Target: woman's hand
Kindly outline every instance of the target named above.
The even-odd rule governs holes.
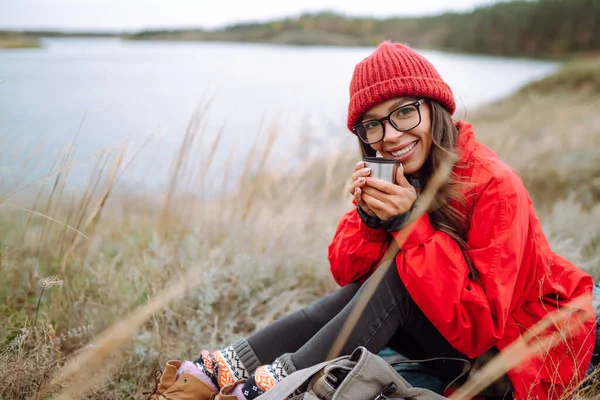
[[[361,188],[362,193],[361,200],[378,218],[384,221],[399,214],[410,210],[417,198],[416,190],[408,181],[404,175],[402,165],[399,165],[396,177],[397,185],[383,180],[370,177],[367,177]]]
[[[354,196],[354,198],[357,203],[367,215],[371,216],[375,216],[375,214],[369,207],[362,198],[362,192],[361,188],[366,184],[366,177],[370,176],[371,171],[369,168],[365,168],[364,162],[360,161],[356,165],[353,171],[352,176],[352,183],[349,189],[350,193]]]

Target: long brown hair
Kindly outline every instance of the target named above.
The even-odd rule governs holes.
[[[458,186],[463,183],[458,180],[453,172],[447,181],[440,187],[427,211],[431,222],[434,227],[450,236],[459,246],[464,256],[470,272],[469,277],[474,280],[479,281],[479,274],[467,254],[468,246],[466,242],[466,234],[469,228],[466,201]],[[432,144],[430,153],[421,171],[425,186],[429,178],[438,167],[449,159],[458,159],[455,155],[456,144],[459,133],[449,113],[438,103],[434,101],[429,101],[431,112],[431,126]],[[372,157],[376,156],[376,151],[359,140],[360,147],[362,155]],[[454,163],[456,167],[465,167],[460,165]]]

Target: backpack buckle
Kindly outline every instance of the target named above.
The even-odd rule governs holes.
[[[389,382],[380,393],[374,400],[385,400],[389,399],[388,395],[389,396],[396,392],[397,388],[397,384],[393,382]]]

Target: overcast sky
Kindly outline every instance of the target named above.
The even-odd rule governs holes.
[[[111,0],[0,0],[0,29],[42,28],[76,30],[123,30],[132,31],[147,28],[174,27],[191,27],[214,28],[242,21],[260,21],[287,16],[292,16],[308,11],[332,10],[350,15],[383,17],[390,16],[409,16],[428,15],[451,11],[468,11],[479,5],[491,3],[495,0],[301,0]]]

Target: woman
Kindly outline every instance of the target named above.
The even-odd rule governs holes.
[[[456,105],[451,90],[428,60],[406,46],[385,42],[356,66],[350,87],[348,127],[358,138],[364,155],[394,159],[401,163],[394,184],[371,177],[361,161],[354,168],[350,189],[357,207],[342,218],[328,251],[331,270],[341,289],[309,306],[275,322],[250,337],[218,352],[203,351],[197,362],[169,362],[158,390],[168,399],[209,398],[214,391],[240,380],[232,392],[240,399],[254,399],[287,375],[324,360],[362,289],[393,239],[401,245],[393,268],[389,268],[341,352],[347,354],[360,345],[376,353],[387,346],[410,358],[453,357],[473,361],[490,350],[502,350],[546,315],[579,296],[592,294],[592,277],[551,251],[525,188],[516,173],[488,149],[476,141],[471,124],[451,120]],[[590,360],[595,338],[595,320],[590,318],[582,329],[539,358],[527,360],[508,373],[513,398],[558,398],[582,379]],[[428,211],[409,226],[404,226],[420,191],[442,163],[456,158],[452,178],[441,187]],[[463,366],[442,361],[434,366],[437,374],[448,382],[456,378]]]

